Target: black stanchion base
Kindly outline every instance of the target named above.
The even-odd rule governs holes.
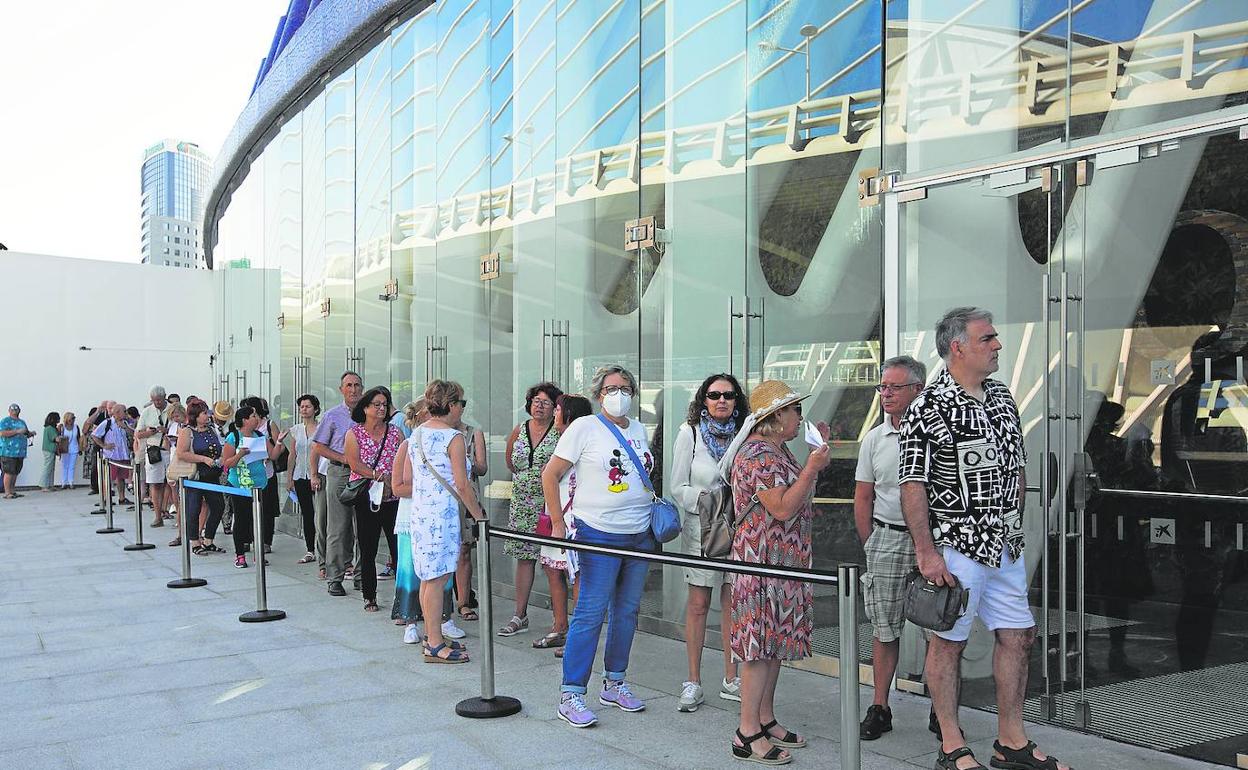
[[[202,587],[207,585],[207,580],[200,578],[180,578],[168,582],[166,587],[174,589]]]
[[[98,529],[96,531],[97,534],[110,534],[121,533],[125,530],[121,528],[112,527],[108,527],[104,528]]]
[[[487,700],[480,697],[473,697],[460,701],[455,708],[457,715],[468,718],[479,719],[499,718],[513,715],[521,711],[521,702],[515,698],[501,695],[497,695],[492,699]]]
[[[91,516],[92,515],[105,515],[106,511],[103,509],[97,509],[89,512]]]
[[[124,546],[123,550],[128,551],[136,551],[153,549],[157,546],[153,544],[147,543],[137,543]]]
[[[288,616],[281,610],[269,609],[267,610],[257,610],[244,613],[239,616],[239,621],[246,623],[255,623],[273,621],[284,619]]]

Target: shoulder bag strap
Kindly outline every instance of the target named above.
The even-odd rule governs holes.
[[[620,445],[625,451],[634,465],[637,469],[647,490],[654,494],[653,486],[646,468],[624,437],[616,425],[599,413],[598,418],[612,433]]]
[[[416,446],[421,458],[422,463],[431,474],[457,501],[460,505],[464,505],[457,490],[451,485],[447,481],[431,464],[426,455],[421,438],[423,428],[418,427],[413,432],[412,439],[415,439]]]

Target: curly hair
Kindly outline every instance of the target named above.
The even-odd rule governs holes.
[[[720,380],[728,381],[732,386],[735,397],[734,418],[748,414],[748,405],[746,397],[738,380],[731,373],[720,373],[711,375],[704,380],[696,392],[689,406],[686,420],[689,425],[696,427],[700,421],[708,391],[713,383]]]
[[[551,382],[541,382],[531,387],[526,391],[525,398],[525,412],[531,415],[531,407],[533,399],[540,393],[546,395],[553,404],[558,402],[559,398],[563,393],[558,386]]]

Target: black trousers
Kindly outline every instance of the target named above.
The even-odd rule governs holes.
[[[235,514],[233,523],[232,532],[236,556],[246,554],[247,544],[253,543],[253,515],[251,503],[245,497],[233,496]],[[273,480],[261,491],[262,525],[262,542],[266,545],[272,545],[276,517],[279,511],[277,504],[277,484]]]
[[[309,479],[296,479],[293,484],[297,496],[302,519],[302,526],[306,549],[310,553],[315,553],[315,513],[313,493]]]
[[[182,512],[186,519],[186,529],[190,540],[198,540],[200,536],[199,523],[201,500],[207,505],[209,513],[203,532],[204,539],[213,540],[224,511],[225,503],[223,494],[219,492],[202,491],[198,489],[186,488],[186,511]]]
[[[361,591],[366,601],[376,601],[377,567],[376,560],[379,543],[379,537],[384,531],[391,553],[397,553],[397,540],[394,532],[398,504],[397,500],[383,502],[377,511],[372,510],[367,494],[361,493],[355,498],[354,511],[360,556],[359,562],[356,566],[357,573],[360,577]]]

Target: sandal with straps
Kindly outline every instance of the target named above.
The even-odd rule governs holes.
[[[461,619],[468,622],[479,620],[479,615],[474,609],[467,605],[461,605],[458,610]]]
[[[761,727],[769,741],[775,745],[787,748],[801,748],[806,746],[807,742],[805,738],[786,729],[785,735],[778,737],[770,733],[773,728],[779,727],[778,720],[773,720]]]
[[[732,754],[735,759],[755,762],[767,765],[778,765],[790,763],[794,757],[778,746],[774,746],[764,755],[757,755],[750,748],[754,742],[767,737],[766,731],[762,731],[755,735],[748,737],[742,734],[738,728],[735,736],[744,744],[739,746],[735,743],[731,744]]]
[[[1030,741],[1022,748],[1014,749],[1003,746],[999,741],[994,741],[993,746],[994,751],[1002,755],[1003,759],[998,759],[994,756],[990,758],[990,765],[994,768],[999,768],[1003,770],[1058,770],[1059,766],[1058,760],[1051,755],[1042,761],[1035,757],[1033,752],[1038,747],[1034,741]]]
[[[958,768],[957,761],[964,757],[970,757],[974,759],[973,754],[969,747],[964,745],[946,754],[942,751],[938,750],[938,755],[935,770],[989,770],[978,762],[969,768]]]
[[[426,663],[445,664],[458,664],[470,662],[467,655],[463,650],[457,650],[450,647],[444,643],[432,648],[425,647],[423,658]],[[448,651],[445,657],[438,654],[444,650]]]

